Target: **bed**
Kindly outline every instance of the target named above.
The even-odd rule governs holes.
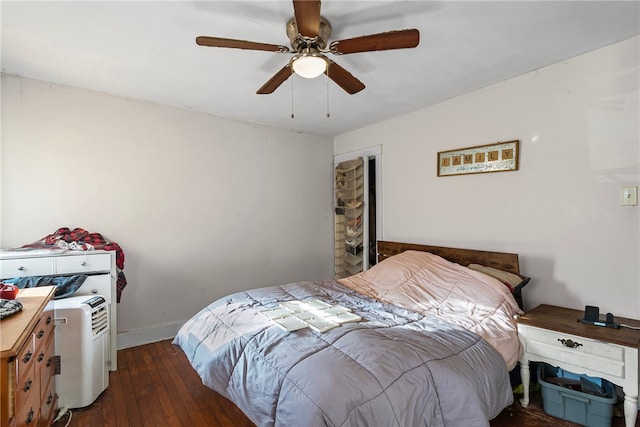
[[[181,348],[205,385],[231,400],[258,426],[460,426],[464,425],[485,426],[514,400],[509,375],[521,353],[515,319],[521,312],[516,296],[529,279],[520,275],[517,254],[511,254],[392,242],[378,242],[379,263],[368,270],[344,279],[294,283],[239,292],[214,301],[185,323],[172,342]],[[326,329],[314,323],[317,319],[339,325]],[[302,319],[305,327],[288,324],[289,317]],[[335,318],[343,315],[351,318],[343,323]]]

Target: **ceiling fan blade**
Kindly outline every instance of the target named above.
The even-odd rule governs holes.
[[[330,44],[330,51],[335,54],[346,54],[371,51],[377,51],[394,49],[411,48],[416,47],[419,43],[420,36],[418,29],[407,29],[362,36],[343,40],[335,41]]]
[[[259,94],[271,94],[283,83],[291,76],[292,72],[291,65],[287,64],[281,69],[259,89],[256,93]]]
[[[232,39],[204,36],[198,36],[196,39],[196,43],[201,46],[218,47],[243,49],[254,50],[267,51],[285,53],[291,50],[286,46],[270,44]]]
[[[332,61],[327,59],[328,65],[326,72],[327,76],[348,93],[353,94],[357,93],[364,89],[365,85],[345,69],[339,65]]]
[[[320,14],[321,2],[318,0],[293,0],[294,12],[297,27],[300,34],[305,37],[314,38],[318,36],[320,28]]]

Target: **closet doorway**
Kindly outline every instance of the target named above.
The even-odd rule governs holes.
[[[335,277],[339,278],[348,276],[366,270],[377,263],[377,249],[376,242],[382,235],[381,198],[381,146],[375,146],[367,149],[334,156],[334,215],[335,219],[334,234],[335,238],[334,265]]]

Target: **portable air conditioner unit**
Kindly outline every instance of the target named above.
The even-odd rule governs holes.
[[[60,356],[60,374],[55,376],[56,391],[59,397],[58,404],[60,408],[79,408],[87,406],[95,401],[100,394],[107,388],[109,381],[109,320],[108,305],[104,297],[97,295],[92,297],[86,296],[71,297],[54,301],[53,305],[55,312],[55,353]]]

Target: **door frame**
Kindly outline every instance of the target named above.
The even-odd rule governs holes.
[[[354,159],[360,156],[364,161],[364,185],[368,190],[369,182],[369,164],[368,160],[373,157],[375,160],[375,178],[376,198],[375,203],[376,215],[376,235],[378,239],[382,239],[382,145],[377,145],[345,153],[334,155],[334,172],[336,166],[341,162]],[[363,250],[368,250],[369,244],[369,220],[368,209],[365,209],[366,215],[363,215]],[[364,200],[365,206],[369,206],[369,191],[364,191]],[[363,270],[367,270],[369,266],[368,256],[363,258]],[[333,180],[334,191],[335,193],[335,176]],[[334,248],[335,246],[335,234],[334,236]]]

